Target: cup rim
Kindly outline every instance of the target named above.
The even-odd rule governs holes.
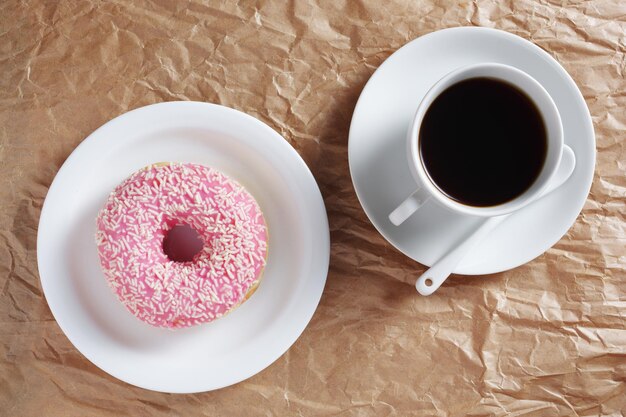
[[[511,213],[522,208],[536,199],[548,185],[559,165],[564,142],[562,124],[559,112],[551,96],[541,84],[527,73],[519,69],[508,65],[497,63],[479,63],[460,67],[448,73],[438,80],[427,92],[418,106],[411,123],[407,136],[409,160],[412,174],[420,186],[426,188],[431,196],[444,206],[458,213],[483,217],[492,217]],[[423,118],[435,98],[448,87],[466,79],[481,77],[485,76],[503,81],[513,85],[524,92],[533,102],[537,107],[546,127],[548,140],[548,150],[543,168],[529,189],[514,199],[498,205],[483,207],[466,205],[452,199],[442,192],[429,176],[424,167],[419,150],[419,132]],[[520,78],[532,86],[533,93],[504,75]],[[464,75],[477,72],[491,73],[495,71],[499,75],[483,75],[477,74],[464,77]]]

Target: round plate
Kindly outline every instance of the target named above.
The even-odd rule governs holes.
[[[115,118],[94,132],[71,154],[58,173],[47,195],[41,215],[38,234],[38,264],[43,289],[51,310],[61,328],[76,348],[101,369],[128,383],[152,390],[181,393],[207,391],[237,383],[259,372],[278,358],[295,342],[310,320],[320,300],[328,271],[330,247],[327,216],[319,189],[309,169],[294,149],[277,133],[259,120],[233,109],[207,103],[189,102],[169,102],[140,108]],[[269,257],[260,286],[251,298],[227,316],[207,324],[175,331],[153,327],[138,320],[127,311],[108,287],[100,266],[94,238],[96,215],[114,187],[138,169],[159,161],[191,162],[209,165],[221,170],[241,183],[254,195],[263,211],[269,228]]]
[[[386,216],[401,202],[417,188],[409,170],[405,149],[406,132],[416,109],[422,98],[431,86],[448,72],[465,65],[488,62],[507,64],[523,70],[540,82],[555,100],[562,119],[566,143],[574,150],[577,160],[575,171],[567,182],[556,191],[510,216],[467,255],[453,272],[461,274],[475,275],[499,272],[519,266],[537,257],[557,242],[570,228],[584,204],[592,182],[595,160],[595,139],[590,114],[581,94],[571,77],[553,58],[537,46],[513,34],[493,29],[470,27],[460,27],[435,32],[412,41],[391,55],[375,72],[362,92],[353,115],[349,138],[349,161],[352,178],[359,200],[372,223],[389,242],[406,255],[429,267],[479,224],[478,218],[459,216],[430,201],[399,227],[392,225]]]

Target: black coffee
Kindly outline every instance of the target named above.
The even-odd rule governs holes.
[[[542,169],[547,154],[547,133],[541,114],[529,97],[517,88],[505,82],[488,78],[473,78],[454,84],[440,94],[429,107],[423,119],[419,135],[420,154],[425,168],[432,181],[447,196],[463,204],[481,207],[503,204],[517,197],[530,188]]]

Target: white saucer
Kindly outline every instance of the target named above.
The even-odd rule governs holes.
[[[583,206],[591,186],[595,162],[595,139],[591,118],[583,97],[571,77],[553,58],[537,46],[513,34],[493,29],[469,27],[461,27],[435,32],[412,41],[391,55],[376,71],[366,85],[359,99],[352,119],[349,138],[349,159],[351,175],[359,200],[370,220],[382,235],[399,250],[416,261],[428,266],[438,259],[477,224],[478,219],[456,215],[430,202],[398,228],[389,222],[387,215],[415,189],[416,185],[410,173],[405,152],[405,137],[409,123],[422,97],[439,78],[458,67],[481,62],[493,62],[507,64],[523,70],[540,82],[548,91],[558,106],[564,127],[565,141],[575,152],[577,160],[575,171],[567,183],[550,195],[512,215],[470,252],[454,271],[459,274],[476,275],[500,272],[527,263],[554,245],[570,228]]]
[[[143,107],[120,116],[95,131],[72,153],[58,173],[45,200],[38,231],[38,266],[44,293],[57,322],[75,347],[97,366],[112,375],[131,384],[158,391],[185,393],[213,390],[239,382],[259,372],[278,358],[295,342],[310,320],[319,302],[326,280],[330,254],[328,221],[320,191],[309,169],[297,153],[280,135],[257,119],[235,110],[212,104],[192,102],[170,102]],[[250,299],[230,314],[212,323],[175,331],[151,327],[132,316],[118,301],[107,285],[100,267],[94,239],[96,215],[115,186],[136,170],[159,161],[195,162],[215,167],[241,182],[257,198],[270,229],[269,258],[260,287]]]

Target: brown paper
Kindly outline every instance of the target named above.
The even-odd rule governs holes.
[[[619,0],[573,1],[371,1],[220,2],[118,1],[4,1],[0,7],[0,171],[5,183],[0,189],[0,407],[1,416],[375,415],[496,416],[617,416],[626,414],[626,153],[624,137],[626,126],[626,3]],[[331,265],[325,292],[312,322],[294,346],[268,369],[240,384],[214,392],[191,395],[172,395],[147,391],[116,380],[91,364],[71,345],[54,320],[43,296],[36,266],[36,234],[40,212],[49,184],[67,156],[89,133],[113,117],[143,105],[170,100],[195,100],[219,103],[250,113],[281,132],[306,160],[321,187],[329,217],[332,242]],[[419,297],[411,284],[424,267],[399,254],[375,231],[359,205],[349,177],[347,152],[348,128],[356,101],[369,76],[393,51],[414,38],[439,29],[463,25],[487,26],[506,30],[533,41],[559,60],[575,79],[589,105],[597,133],[597,167],[591,193],[582,213],[566,236],[543,256],[512,271],[478,278],[452,277],[433,297]]]

